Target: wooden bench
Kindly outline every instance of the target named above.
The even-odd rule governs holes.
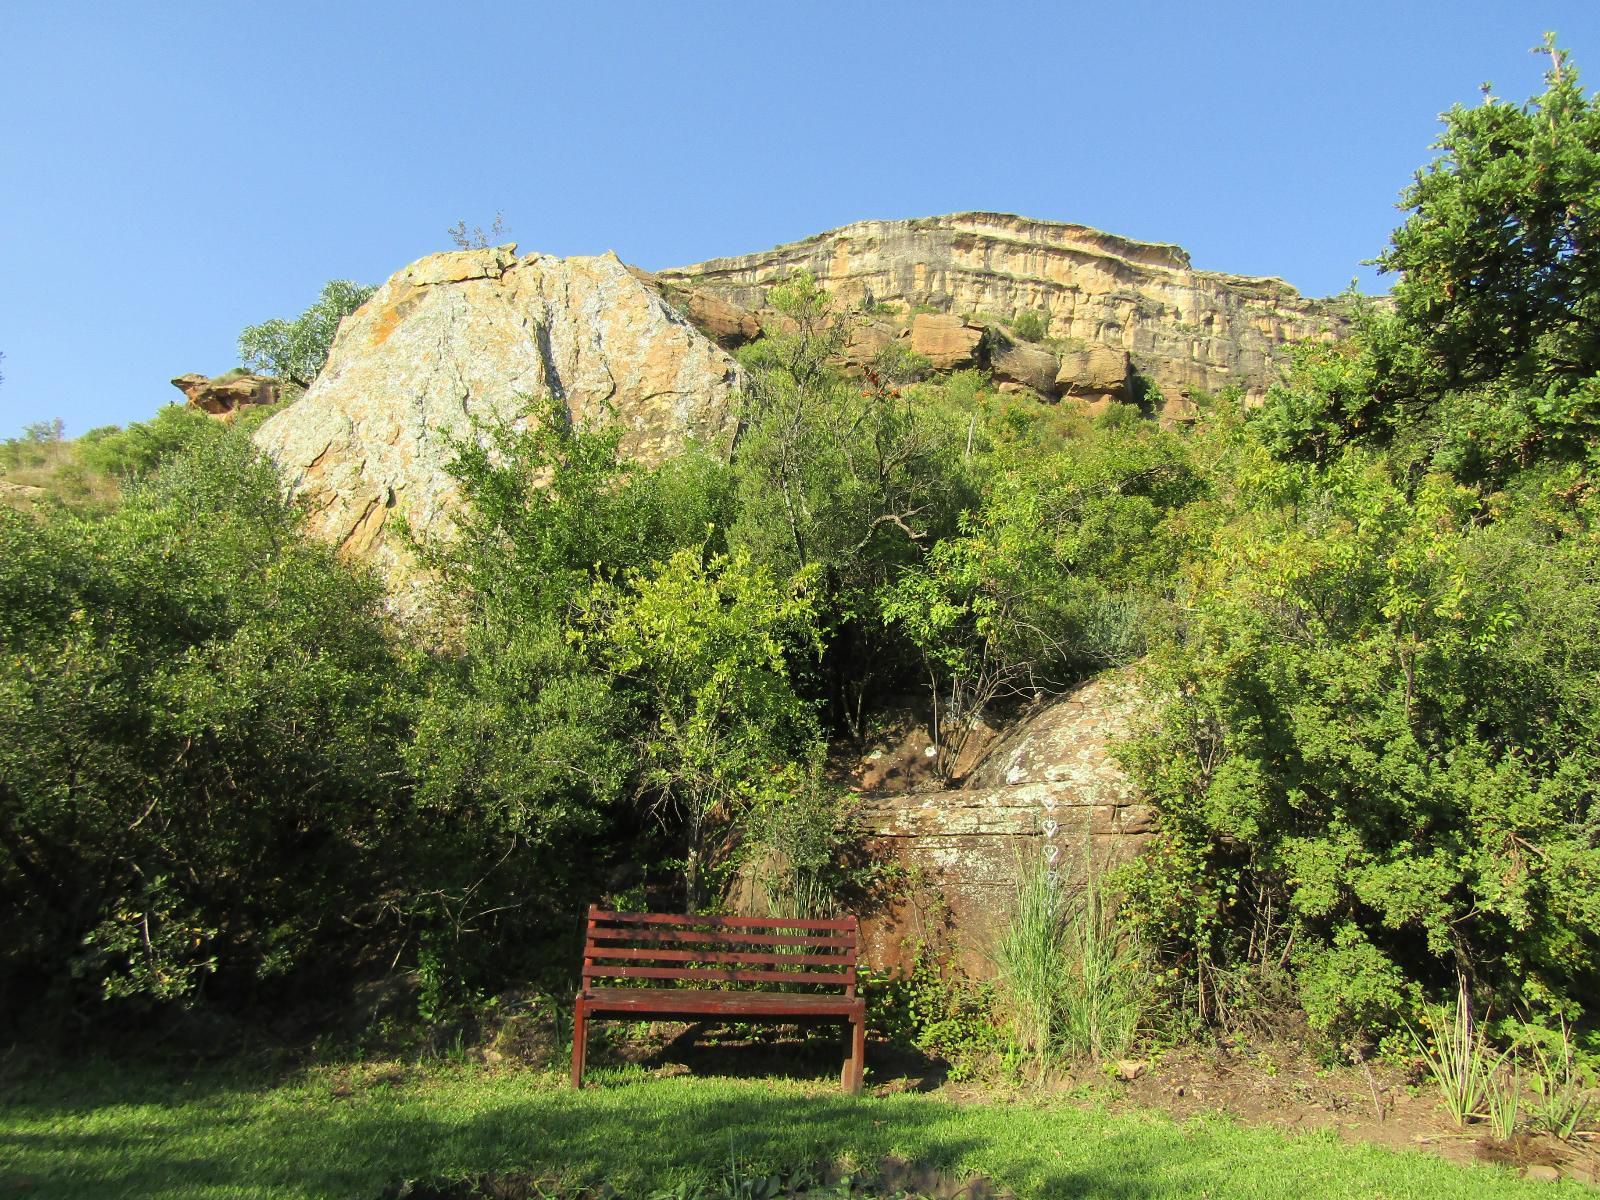
[[[575,1005],[571,1078],[574,1089],[581,1087],[586,1056],[588,1023],[591,1018],[699,1021],[713,1016],[787,1023],[850,1023],[850,1050],[840,1078],[846,1093],[858,1093],[862,1085],[866,1004],[856,991],[858,924],[855,917],[828,920],[619,913],[590,906],[580,988]],[[626,986],[595,987],[596,980],[617,981]]]

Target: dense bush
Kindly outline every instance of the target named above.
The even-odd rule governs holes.
[[[94,996],[173,1000],[215,989],[235,1000],[327,964],[304,955],[312,942],[343,944],[345,956],[356,954],[403,869],[404,790],[396,785],[404,698],[397,692],[394,650],[378,613],[376,584],[333,564],[331,550],[305,541],[272,473],[238,437],[216,437],[180,456],[100,521],[57,510],[37,519],[0,510],[0,957],[1,1009],[44,996],[71,1010]]]
[[[1170,629],[1158,656],[1157,688],[1172,698],[1134,758],[1138,775],[1162,808],[1164,846],[1134,871],[1140,920],[1186,970],[1202,1013],[1217,1016],[1233,967],[1290,966],[1312,1022],[1343,1037],[1395,1027],[1427,990],[1447,988],[1459,969],[1491,988],[1500,1003],[1578,1013],[1600,983],[1592,919],[1600,913],[1600,851],[1593,846],[1600,761],[1590,732],[1600,718],[1600,603],[1592,506],[1508,513],[1490,521],[1478,494],[1440,474],[1403,488],[1380,455],[1349,449],[1325,469],[1274,461],[1248,428],[1231,429],[1214,471],[1219,499],[1184,514],[1191,547]]]
[[[715,906],[743,864],[774,911],[826,912],[840,887],[843,805],[823,770],[827,739],[863,735],[884,700],[927,687],[946,772],[980,710],[1144,658],[1151,719],[1127,758],[1162,817],[1152,851],[1121,874],[1122,910],[1179,1007],[1212,1022],[1291,997],[1335,1044],[1362,1050],[1464,980],[1476,1008],[1537,1022],[1593,1019],[1600,959],[1600,277],[1593,262],[1600,110],[1555,48],[1546,93],[1520,108],[1496,100],[1448,114],[1441,157],[1404,196],[1409,214],[1382,263],[1399,274],[1393,305],[1359,304],[1350,340],[1305,348],[1258,413],[1219,396],[1189,433],[992,394],[975,371],[941,377],[901,348],[847,377],[836,365],[845,334],[826,295],[805,275],[773,287],[774,326],[741,352],[750,379],[738,439],[726,460],[694,448],[648,470],[621,458],[617,428],[575,426],[558,400],[530,398],[524,420],[460,441],[452,469],[465,502],[457,537],[415,547],[437,583],[437,623],[407,648],[386,622],[375,583],[302,535],[299,514],[242,435],[180,410],[66,444],[52,426],[0,445],[7,478],[53,479],[59,500],[0,515],[0,1012],[46,997],[60,1013],[253,997],[363,971],[413,970],[422,1012],[571,965],[564,943],[590,899]],[[1071,923],[1049,892],[1029,1043],[1102,1055],[1123,1047],[1147,997],[1098,897]],[[306,383],[362,289],[332,288],[306,317],[247,330],[247,353]],[[991,1038],[971,994],[917,977],[890,987],[923,1045]]]
[[[1131,761],[1163,812],[1159,848],[1129,873],[1133,914],[1200,1015],[1216,1018],[1288,975],[1312,1023],[1348,1046],[1381,1036],[1464,978],[1482,1007],[1543,1021],[1591,1015],[1600,982],[1600,750],[1600,505],[1594,489],[1600,280],[1592,264],[1600,111],[1555,49],[1546,94],[1520,108],[1495,100],[1447,114],[1442,155],[1403,197],[1412,212],[1382,263],[1400,274],[1393,311],[1366,310],[1351,343],[1306,349],[1261,413],[1245,423],[1219,412],[1194,447],[1211,492],[1171,524],[1187,544],[1181,581],[1156,659],[1153,686],[1168,699]]]

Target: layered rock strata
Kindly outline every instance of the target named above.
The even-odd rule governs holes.
[[[447,535],[460,499],[446,468],[457,453],[452,443],[476,436],[475,426],[527,421],[534,397],[555,396],[575,421],[617,420],[624,428],[623,451],[651,463],[679,449],[691,438],[726,447],[732,436],[740,371],[734,361],[611,254],[564,259],[503,247],[434,254],[399,271],[341,325],[321,374],[301,399],[263,424],[254,440],[278,462],[293,492],[307,501],[312,532],[379,567],[403,612],[412,571],[410,552],[386,534],[392,515],[402,512],[414,535]]]
[[[1112,754],[1115,743],[1126,735],[1139,704],[1137,681],[1124,671],[1097,677],[1021,722],[991,749],[959,789],[863,797],[856,815],[874,853],[903,868],[908,883],[863,923],[868,962],[881,969],[906,968],[916,945],[953,945],[959,965],[975,976],[991,975],[993,947],[1013,907],[1018,872],[1028,860],[1042,860],[1064,889],[1080,888],[1089,870],[1101,871],[1136,854],[1153,830],[1153,811],[1139,796]]]
[[[1032,312],[1045,320],[1046,346],[1064,357],[1101,348],[1127,355],[1132,369],[1157,386],[1173,406],[1168,416],[1181,415],[1192,393],[1238,386],[1257,401],[1277,378],[1289,347],[1300,340],[1333,338],[1345,329],[1345,319],[1331,302],[1306,299],[1281,280],[1194,270],[1186,253],[1177,246],[1134,241],[1081,226],[975,212],[904,221],[863,221],[760,253],[714,260],[656,273],[663,287],[714,293],[742,309],[756,311],[766,306],[768,288],[797,270],[807,270],[842,303],[864,312],[956,316],[971,324],[999,324]],[[1087,385],[1064,360],[1066,394],[1113,394]]]

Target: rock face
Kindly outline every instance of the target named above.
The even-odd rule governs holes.
[[[1043,396],[1053,395],[1057,390],[1061,364],[1056,355],[1042,348],[1018,343],[1008,339],[997,344],[992,351],[990,363],[994,379],[1001,390],[1029,389]]]
[[[1067,353],[1062,356],[1055,382],[1056,391],[1064,398],[1074,398],[1090,406],[1133,400],[1134,374],[1129,353],[1109,347],[1098,346],[1088,350]]]
[[[195,372],[172,379],[171,383],[186,395],[189,406],[230,424],[244,407],[276,404],[281,395],[280,382],[270,377],[248,374],[232,374],[210,377]]]
[[[1026,859],[1043,857],[1066,888],[1080,885],[1087,869],[1102,870],[1135,854],[1153,829],[1153,810],[1141,801],[1111,753],[1115,742],[1126,735],[1139,704],[1136,680],[1124,671],[1098,677],[1043,708],[1002,737],[957,789],[864,798],[857,813],[872,849],[918,881],[863,923],[869,961],[878,968],[904,967],[918,941],[939,945],[953,937],[959,964],[978,977],[992,973],[989,954],[1011,908],[1018,868]]]
[[[449,441],[472,436],[473,422],[522,421],[530,411],[529,397],[555,396],[578,422],[614,416],[624,427],[623,450],[637,459],[655,462],[693,438],[725,447],[731,439],[740,374],[734,361],[611,255],[565,259],[537,254],[517,257],[515,245],[431,255],[398,272],[340,326],[326,365],[304,397],[263,424],[254,440],[278,462],[294,493],[309,501],[312,531],[350,553],[370,558],[385,577],[401,611],[408,608],[403,592],[411,571],[409,553],[383,536],[390,516],[401,511],[417,535],[447,534],[459,499],[445,466],[454,456]]]
[[[955,316],[920,313],[913,317],[910,329],[910,347],[913,352],[925,356],[936,370],[956,370],[977,365],[984,330]]]
[[[1193,270],[1186,252],[1175,246],[1138,242],[1080,226],[991,213],[967,213],[905,221],[863,221],[768,251],[659,272],[663,285],[714,291],[744,310],[763,308],[768,287],[798,269],[809,271],[839,300],[859,309],[926,308],[979,321],[1005,321],[1031,311],[1048,316],[1048,341],[1063,354],[1105,348],[1128,355],[1133,369],[1159,387],[1178,413],[1193,392],[1238,385],[1257,400],[1276,378],[1291,343],[1333,337],[1346,325],[1333,304],[1303,298],[1283,281]]]

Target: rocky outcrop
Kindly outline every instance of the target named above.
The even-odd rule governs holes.
[[[1178,411],[1193,392],[1237,385],[1258,400],[1277,377],[1289,347],[1296,342],[1339,335],[1346,323],[1334,304],[1304,298],[1281,280],[1194,270],[1182,248],[1129,240],[1081,226],[977,212],[905,221],[864,221],[757,254],[720,259],[657,273],[664,286],[715,292],[745,311],[764,308],[767,288],[800,268],[809,272],[841,302],[859,310],[899,307],[904,313],[920,308],[982,322],[1004,322],[1031,311],[1047,317],[1048,342],[1060,353],[1106,348],[1128,354],[1133,369],[1157,386]]]
[[[47,489],[36,485],[18,484],[0,478],[0,506],[25,509],[33,505],[43,503],[48,495]]]
[[[700,289],[667,289],[662,296],[700,331],[726,348],[734,348],[761,336],[762,326],[757,315],[730,302],[711,291]],[[643,277],[648,284],[652,282],[648,277]]]
[[[189,407],[230,424],[243,408],[276,404],[281,396],[280,382],[274,378],[251,374],[230,373],[214,377],[191,373],[171,379],[172,384],[185,394]]]
[[[314,532],[352,554],[369,558],[386,578],[402,612],[412,564],[407,550],[385,535],[392,515],[403,512],[413,534],[448,535],[459,494],[444,468],[455,456],[451,441],[474,437],[474,423],[527,421],[533,397],[554,396],[580,422],[614,419],[624,427],[623,451],[644,462],[660,460],[693,438],[724,447],[731,440],[740,374],[734,361],[635,276],[612,254],[564,259],[503,247],[434,254],[402,269],[342,323],[322,372],[301,399],[263,424],[254,440],[278,462],[294,493],[306,499]]]
[[[958,789],[863,797],[857,810],[858,821],[876,855],[901,867],[912,884],[890,899],[885,909],[868,917],[863,928],[870,962],[881,968],[903,967],[916,944],[953,941],[959,963],[970,973],[987,976],[993,970],[988,956],[1012,906],[1019,864],[1041,857],[1066,888],[1079,886],[1088,870],[1100,871],[1135,854],[1153,830],[1153,811],[1138,795],[1113,755],[1113,746],[1128,734],[1139,700],[1137,680],[1125,671],[1100,676],[1026,717],[993,746]]]
[[[991,351],[990,364],[993,377],[1000,390],[1007,391],[1027,389],[1045,397],[1056,395],[1061,363],[1055,354],[1041,347],[1021,344],[1003,337],[996,341]]]
[[[956,370],[976,365],[979,359],[979,352],[983,339],[983,327],[970,324],[957,316],[920,313],[913,317],[909,333],[911,351],[927,358],[934,369],[943,371]]]
[[[1134,400],[1134,373],[1128,353],[1110,347],[1098,346],[1088,350],[1072,352],[1062,356],[1055,381],[1055,390],[1061,397],[1075,399],[1092,408],[1114,402],[1128,402]]]

